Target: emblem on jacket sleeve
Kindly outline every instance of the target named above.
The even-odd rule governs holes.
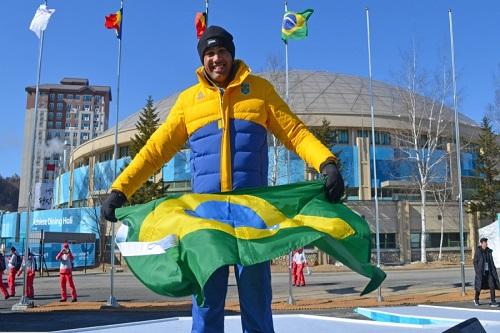
[[[245,82],[241,84],[241,93],[245,95],[249,94],[250,90],[250,84],[247,82]]]
[[[202,91],[198,91],[200,92],[198,93],[196,98],[197,98],[198,101],[203,99],[205,97]]]

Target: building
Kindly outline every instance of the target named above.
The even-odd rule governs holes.
[[[371,131],[369,81],[365,78],[326,72],[308,71],[291,71],[289,76],[290,88],[290,107],[310,127],[320,126],[324,118],[335,127],[336,136],[335,145],[332,149],[342,160],[342,172],[348,188],[349,199],[347,204],[366,219],[374,233],[375,228],[373,200],[374,187],[377,186],[380,199],[380,230],[383,263],[405,263],[419,259],[421,226],[420,221],[420,195],[412,177],[416,170],[413,162],[405,154],[396,134],[409,128],[408,124],[402,91],[396,87],[382,82],[373,82],[375,113],[375,133],[377,174],[378,182],[374,182],[369,135]],[[54,212],[64,210],[97,208],[105,196],[113,180],[113,159],[114,129],[109,129],[100,135],[77,146],[71,153],[68,170],[56,178],[54,185]],[[444,231],[444,257],[455,261],[458,257],[459,232],[458,219],[458,204],[450,198],[443,214],[430,196],[426,211],[429,260],[433,260],[438,252],[435,246],[439,239],[442,222]],[[314,177],[301,160],[293,154],[287,155],[282,146],[275,150],[269,137],[270,177],[274,155],[278,154],[277,184],[300,181]],[[174,192],[190,191],[189,149],[180,152],[162,168],[159,178],[170,185],[167,191]],[[452,135],[453,112],[449,108],[443,107],[443,123],[448,126],[439,139],[438,156],[446,156],[436,169],[436,184],[456,174],[456,167],[446,167],[455,164]],[[128,146],[136,131],[135,125],[139,116],[139,111],[118,123],[118,156],[117,169],[121,170],[128,161]],[[477,215],[467,214],[465,220],[465,229],[468,257],[476,235],[475,230],[482,224]],[[476,158],[474,151],[465,149],[461,151],[462,163],[462,176],[473,178]],[[465,115],[460,115],[459,120],[462,137],[472,139],[477,135],[479,126]],[[166,118],[177,97],[173,95],[160,100],[155,105],[162,121]],[[272,82],[278,88],[284,86],[284,74],[274,75]],[[416,100],[423,103],[428,100],[422,96],[416,96]],[[262,73],[268,78],[270,73]]]
[[[35,107],[35,100],[36,86],[30,86],[25,89],[27,93],[27,101],[25,115],[23,152],[19,201],[19,211],[27,210],[30,173],[32,163],[34,168],[33,178],[35,195],[34,204],[35,209],[46,209],[52,206],[52,184],[57,175],[67,167],[65,158],[72,149],[90,140],[94,139],[108,128],[109,106],[111,99],[111,90],[109,86],[101,86],[89,85],[89,80],[82,78],[64,78],[57,84],[39,84],[38,113],[38,121],[36,125],[36,137],[35,162],[31,162],[33,123],[33,118]]]

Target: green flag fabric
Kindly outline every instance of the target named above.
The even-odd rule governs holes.
[[[158,294],[176,297],[196,294],[199,305],[203,303],[201,290],[213,272],[222,266],[236,264],[251,265],[277,258],[305,245],[312,244],[356,272],[370,279],[362,294],[369,293],[378,287],[386,277],[385,273],[370,263],[371,251],[371,234],[366,221],[343,204],[332,204],[325,199],[322,182],[307,182],[295,184],[248,189],[216,194],[186,194],[166,197],[144,204],[117,209],[117,218],[124,223],[117,234],[117,243],[131,270],[144,285]]]
[[[289,39],[302,39],[306,37],[308,33],[307,21],[314,11],[312,9],[308,9],[300,13],[289,11],[285,12],[283,17],[282,28],[282,40],[286,42]]]

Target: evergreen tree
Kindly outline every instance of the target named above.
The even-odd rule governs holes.
[[[480,179],[479,185],[477,190],[473,197],[475,201],[472,206],[472,210],[481,212],[490,220],[495,220],[497,212],[499,212],[500,206],[497,196],[500,191],[500,182],[498,179],[500,172],[497,167],[499,159],[500,147],[497,141],[497,137],[494,132],[489,118],[484,117],[481,126],[481,133],[477,142],[478,148],[477,172]]]
[[[139,119],[136,125],[137,132],[131,140],[131,144],[129,150],[131,157],[134,158],[139,152],[159,126],[160,124],[160,120],[154,106],[152,97],[149,95],[145,106],[139,116]],[[141,188],[137,190],[130,200],[130,204],[138,204],[147,202],[160,197],[163,195],[163,181],[156,182],[150,178]],[[161,171],[159,170],[154,173],[157,174]]]
[[[310,130],[320,142],[331,150],[336,155],[337,159],[337,166],[340,170],[342,167],[341,162],[339,156],[341,151],[334,151],[333,149],[337,140],[337,135],[335,129],[327,119],[323,118],[321,126],[317,127],[311,127]]]

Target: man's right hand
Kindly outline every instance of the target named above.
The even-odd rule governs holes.
[[[113,190],[108,196],[103,203],[101,207],[101,213],[103,217],[107,220],[111,222],[117,222],[115,214],[115,209],[121,207],[127,200],[126,196],[121,192],[117,190]]]

